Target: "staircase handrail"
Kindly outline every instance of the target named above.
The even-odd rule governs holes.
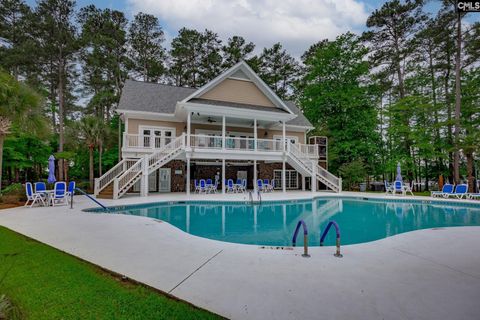
[[[137,162],[128,169],[121,175],[118,177],[114,179],[114,198],[123,191],[124,187],[126,186],[142,172],[142,166],[143,158],[140,158]]]
[[[147,163],[149,168],[153,166],[160,161],[167,155],[176,150],[185,146],[185,135],[183,132],[182,135],[176,138],[162,148],[148,156],[147,159]]]
[[[95,179],[94,195],[97,195],[107,186],[118,176],[124,171],[129,169],[131,165],[136,164],[134,163],[138,161],[135,159],[123,159],[100,177]]]

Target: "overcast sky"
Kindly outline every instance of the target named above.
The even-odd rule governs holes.
[[[298,57],[312,44],[326,38],[332,39],[344,32],[349,31],[360,34],[365,28],[365,23],[368,16],[373,10],[381,6],[385,2],[380,0],[115,0],[77,0],[78,8],[92,3],[101,8],[110,8],[124,11],[130,20],[139,11],[152,14],[158,17],[165,32],[166,40],[165,44],[168,48],[171,39],[176,36],[178,29],[184,27],[202,30],[206,28],[218,33],[221,39],[225,40],[232,35],[240,35],[256,44],[256,52],[265,47],[269,47],[276,42],[280,42],[293,55]],[[426,9],[432,11],[439,7],[440,0],[431,0]],[[28,0],[27,3],[33,4],[35,0]],[[474,15],[480,18],[480,14],[469,14]]]

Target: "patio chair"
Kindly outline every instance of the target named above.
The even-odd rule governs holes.
[[[213,193],[217,193],[219,183],[218,179],[216,179],[214,185],[213,183],[210,191]]]
[[[441,191],[432,191],[431,193],[431,197],[438,197],[436,196],[443,197],[447,197],[453,193],[454,189],[454,185],[448,183],[443,186]]]
[[[243,179],[242,182],[242,191],[244,194],[247,190],[247,179]]]
[[[67,202],[69,202],[71,198],[75,193],[76,184],[75,181],[70,181],[68,185],[67,191],[66,194],[67,198]]]
[[[199,193],[205,192],[207,191],[206,186],[206,184],[205,179],[200,179]]]
[[[260,179],[258,179],[257,182],[258,191],[264,191],[263,181]]]
[[[476,199],[480,199],[480,193],[470,193],[468,194],[467,194],[466,198],[473,200]]]
[[[194,193],[200,193],[200,185],[197,179],[194,179]]]
[[[275,188],[275,179],[272,179],[271,182],[271,191],[273,192]]]
[[[228,179],[227,184],[227,193],[234,193],[236,192],[233,181],[232,179]]]
[[[405,195],[408,193],[409,193],[413,196],[414,196],[412,188],[412,185],[410,184],[406,184],[404,185]]]
[[[31,183],[27,181],[26,186],[26,191],[27,201],[26,201],[24,206],[34,207],[32,206],[36,203],[40,203],[41,202],[45,207],[45,194],[33,192],[33,187]],[[29,204],[30,202],[30,206]]]
[[[62,181],[58,182],[56,182],[54,186],[54,191],[50,198],[51,205],[55,207],[55,204],[62,204],[66,205],[68,204],[67,189],[66,183]]]
[[[447,197],[453,196],[457,198],[458,199],[462,199],[465,195],[465,198],[468,192],[468,184],[460,184],[455,187],[455,191],[452,193],[446,196]]]
[[[43,182],[35,182],[34,185],[34,189],[35,191],[33,192],[38,193],[45,192],[46,190],[46,184]]]
[[[385,194],[392,193],[393,195],[393,185],[389,184],[386,180],[384,180],[385,192],[386,190]]]
[[[397,181],[394,182],[392,194],[397,194],[395,193],[400,192],[404,197],[406,194],[406,192],[402,181],[397,180]]]

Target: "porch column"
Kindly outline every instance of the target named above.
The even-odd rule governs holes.
[[[190,147],[191,145],[190,137],[191,135],[191,112],[188,112],[187,121],[187,147]]]
[[[222,159],[222,194],[225,194],[225,178],[226,180],[225,173],[225,159]]]
[[[253,188],[255,194],[257,191],[257,160],[254,160],[253,177]]]
[[[224,151],[226,147],[225,142],[226,144],[226,117],[224,116],[222,116],[222,148]]]
[[[191,184],[191,179],[190,174],[191,176],[190,167],[190,157],[187,156],[186,163],[187,168],[186,169],[186,192],[187,196],[190,196]]]
[[[147,156],[144,156],[142,159],[142,172],[140,182],[140,194],[143,198],[144,197],[148,196],[149,188],[148,163],[147,158]]]
[[[305,191],[306,187],[306,180],[304,175],[302,175],[302,191]]]
[[[286,190],[286,164],[285,159],[283,159],[282,166],[282,190],[285,194]]]
[[[257,151],[257,140],[258,136],[257,129],[257,120],[255,117],[254,122],[254,150]]]
[[[282,121],[282,141],[283,151],[285,151],[285,147],[286,131],[285,121]]]

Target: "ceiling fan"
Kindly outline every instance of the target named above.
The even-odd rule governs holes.
[[[207,122],[212,123],[218,122],[210,117],[208,117],[207,120]]]

